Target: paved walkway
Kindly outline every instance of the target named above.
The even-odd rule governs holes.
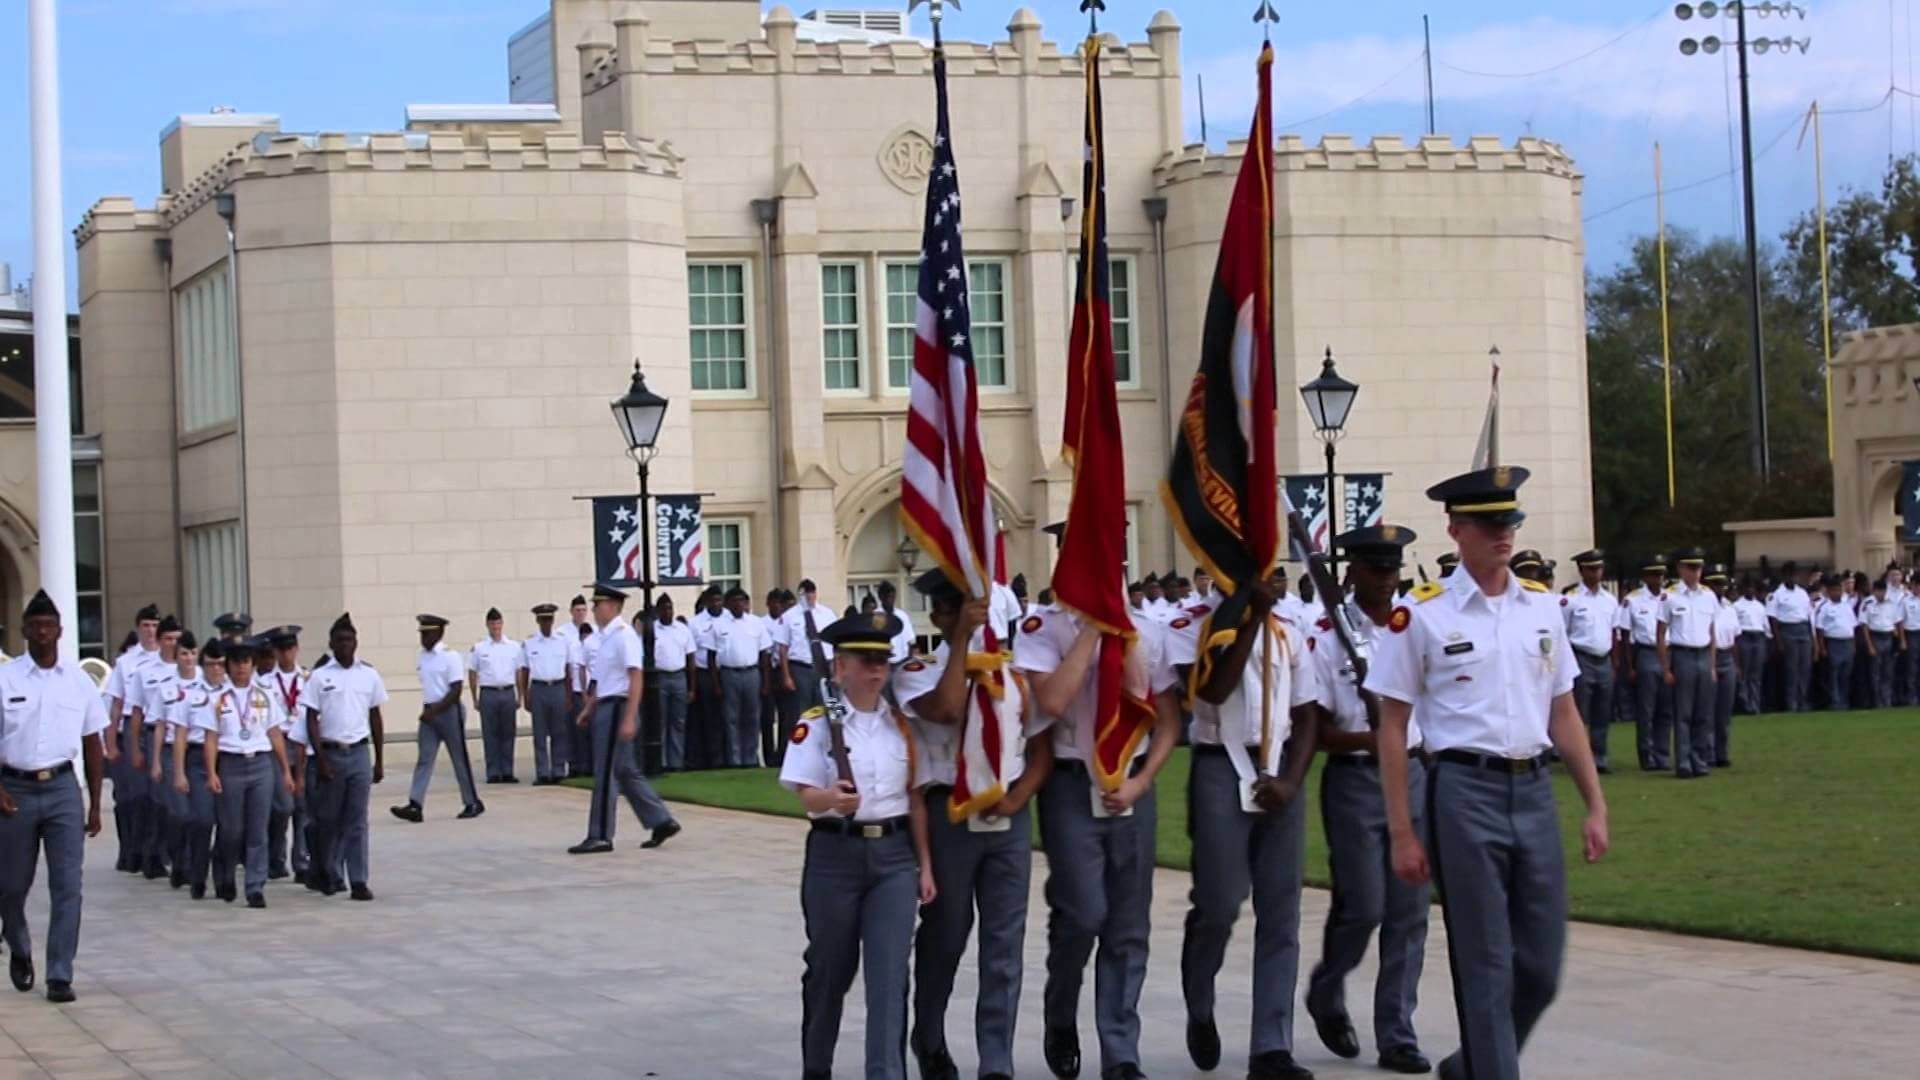
[[[190,900],[160,884],[112,872],[111,828],[89,846],[88,891],[74,1006],[58,1007],[0,986],[0,1079],[52,1077],[456,1078],[773,1077],[797,1075],[801,929],[797,894],[803,827],[795,821],[687,807],[679,810],[687,832],[659,851],[639,851],[640,828],[626,815],[615,855],[580,858],[563,853],[583,833],[586,795],[568,788],[487,787],[488,814],[457,822],[450,775],[437,779],[424,826],[403,825],[384,810],[399,799],[413,748],[397,745],[387,781],[375,793],[373,904],[323,899],[281,882],[269,888],[269,911]],[[1920,1066],[1920,967],[1599,927],[1575,926],[1565,990],[1524,1059],[1531,1079],[1651,1076],[1700,1080],[1915,1077]],[[1146,1072],[1155,1076],[1199,1076],[1186,1059],[1176,968],[1186,875],[1162,870],[1156,883],[1152,971],[1144,997]],[[1245,1075],[1247,931],[1240,934],[1222,977],[1222,1032],[1229,1051],[1220,1076]],[[1437,1057],[1455,1044],[1442,935],[1436,918],[1418,1022],[1428,1051]],[[1038,1007],[1044,920],[1037,869],[1018,1062],[1024,1077],[1043,1078]],[[1299,1059],[1323,1077],[1383,1076],[1325,1053],[1302,1018]],[[948,1033],[970,1077],[971,978],[964,974]],[[840,1076],[859,1074],[858,989],[841,1042]],[[1327,896],[1309,889],[1303,932],[1316,945]],[[1363,1038],[1368,1031],[1369,982],[1349,990]],[[38,941],[44,934],[44,887],[29,905]],[[1082,1033],[1092,1051],[1091,1000],[1083,1004]]]

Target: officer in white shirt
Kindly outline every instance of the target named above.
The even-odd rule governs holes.
[[[1682,780],[1707,777],[1713,757],[1713,712],[1716,690],[1713,623],[1720,605],[1718,596],[1702,582],[1706,555],[1700,547],[1690,547],[1678,555],[1681,584],[1665,592],[1659,615],[1658,644],[1663,683],[1673,689],[1672,756],[1676,776]],[[1666,750],[1664,742],[1657,749]]]
[[[1802,569],[1790,561],[1782,565],[1782,582],[1766,600],[1767,613],[1772,622],[1772,637],[1775,655],[1782,663],[1783,708],[1793,712],[1805,712],[1810,710],[1809,692],[1813,665],[1818,651],[1812,626],[1812,599],[1805,585],[1812,572],[1811,568]]]
[[[424,804],[442,745],[446,747],[463,802],[458,819],[471,819],[485,812],[474,783],[464,724],[463,684],[467,671],[460,653],[445,646],[443,639],[450,620],[433,614],[420,614],[416,618],[421,650],[416,662],[422,703],[417,740],[417,756],[407,805],[390,807],[390,812],[399,819],[420,824],[424,819]]]
[[[1044,1002],[1043,1054],[1056,1075],[1069,1076],[1079,1069],[1078,1005],[1086,964],[1100,945],[1094,1005],[1102,1071],[1127,1070],[1139,1076],[1139,997],[1147,970],[1156,816],[1153,783],[1177,742],[1181,722],[1177,675],[1166,657],[1163,625],[1143,618],[1135,623],[1127,696],[1111,730],[1127,734],[1133,749],[1114,773],[1100,776],[1096,740],[1098,679],[1095,658],[1104,643],[1099,630],[1061,607],[1040,609],[1023,621],[1014,642],[1014,665],[1029,679],[1040,714],[1050,718],[1056,766],[1040,793],[1041,834],[1048,859],[1049,942]],[[1057,522],[1047,529],[1059,538],[1065,525]]]
[[[1608,738],[1615,707],[1616,668],[1620,660],[1617,629],[1621,605],[1604,583],[1606,557],[1601,550],[1591,548],[1572,557],[1581,582],[1561,599],[1567,632],[1579,669],[1574,688],[1575,703],[1588,730],[1589,744],[1598,773],[1609,773]]]
[[[269,880],[285,879],[291,871],[297,881],[303,881],[308,863],[307,833],[305,715],[300,702],[308,672],[298,664],[300,625],[281,625],[265,631],[263,635],[274,650],[274,664],[261,670],[256,677],[281,701],[283,721],[283,746],[289,765],[287,776],[276,780],[274,803],[269,821]]]
[[[314,671],[309,684],[308,724],[319,784],[310,796],[310,810],[316,824],[311,876],[321,875],[321,891],[330,897],[349,884],[353,901],[374,900],[369,884],[368,805],[371,787],[384,779],[384,732],[381,708],[389,698],[383,679],[373,667],[357,658],[357,632],[348,614],[341,615],[329,630],[331,663]],[[335,876],[343,861],[347,878],[345,884]]]
[[[681,827],[642,775],[635,760],[633,741],[639,733],[638,715],[645,663],[641,638],[621,615],[627,593],[605,584],[593,585],[593,612],[599,631],[590,666],[591,679],[581,720],[591,723],[594,784],[586,839],[567,850],[572,854],[610,853],[617,820],[617,795],[625,795],[642,825],[652,832],[641,848],[656,848],[681,831]]]
[[[1819,607],[1813,619],[1815,634],[1815,659],[1826,664],[1827,708],[1834,710],[1848,710],[1851,703],[1852,672],[1860,623],[1853,605],[1845,598],[1842,578],[1836,575],[1828,579],[1825,600]]]
[[[557,784],[566,772],[573,728],[571,720],[574,710],[568,678],[568,660],[574,643],[566,632],[555,630],[556,604],[542,603],[531,608],[538,629],[522,643],[522,660],[517,674],[521,705],[531,715],[536,766],[535,786]]]
[[[1622,601],[1619,627],[1631,652],[1626,668],[1629,683],[1635,688],[1634,707],[1639,764],[1643,771],[1662,771],[1670,767],[1668,744],[1673,713],[1673,692],[1664,678],[1659,645],[1660,613],[1662,609],[1667,565],[1666,555],[1656,553],[1642,565],[1642,587],[1633,591]]]
[[[1873,584],[1871,596],[1862,601],[1859,611],[1859,618],[1864,627],[1871,665],[1875,708],[1888,708],[1894,703],[1898,650],[1906,647],[1901,625],[1904,615],[1904,600],[1895,596],[1889,589],[1887,576],[1883,576]]]
[[[284,743],[282,706],[256,675],[256,661],[272,665],[273,649],[263,637],[228,648],[230,683],[216,711],[219,729],[210,735],[217,748],[217,786],[221,868],[215,891],[229,902],[235,896],[234,869],[244,868],[243,889],[249,908],[266,908],[264,892],[268,878],[268,826],[274,787],[273,773],[286,773],[288,767]]]
[[[569,777],[590,777],[592,773],[591,739],[587,724],[578,722],[577,716],[584,702],[590,678],[591,650],[597,639],[587,600],[583,594],[577,594],[570,603],[571,630],[569,640],[570,649],[568,663],[572,695],[569,707],[569,728],[571,735],[567,760]]]
[[[47,999],[57,1003],[73,1002],[73,966],[79,938],[84,838],[100,834],[103,737],[109,723],[99,690],[78,664],[62,660],[59,653],[63,619],[44,589],[33,596],[22,614],[22,631],[28,654],[0,665],[0,932],[9,950],[10,977],[17,991],[28,992],[34,985],[33,948],[24,905],[43,849],[48,871]],[[80,789],[72,777],[74,758],[82,758],[88,795],[83,817]]]
[[[693,682],[693,658],[695,650],[692,630],[686,621],[675,618],[672,598],[663,593],[656,601],[653,618],[648,625],[652,637],[653,669],[657,674],[655,689],[662,723],[662,752],[664,769],[676,771],[686,768],[686,748],[688,704]]]
[[[1361,1049],[1345,1003],[1345,979],[1363,960],[1373,933],[1378,928],[1380,963],[1373,994],[1373,1028],[1381,1069],[1408,1074],[1428,1073],[1432,1067],[1420,1049],[1413,1022],[1428,930],[1431,885],[1404,883],[1390,871],[1390,837],[1379,773],[1378,747],[1369,712],[1354,683],[1354,670],[1330,619],[1322,617],[1308,642],[1310,660],[1319,684],[1321,708],[1320,742],[1327,755],[1320,782],[1321,814],[1326,831],[1333,888],[1320,961],[1311,972],[1305,1004],[1323,1042],[1340,1057],[1355,1058]],[[1386,635],[1406,546],[1418,538],[1410,528],[1383,525],[1350,531],[1335,539],[1347,556],[1353,599],[1348,609],[1356,634],[1370,644]],[[1415,835],[1425,835],[1426,776],[1417,720],[1408,719],[1407,801]]]
[[[1764,711],[1764,680],[1771,630],[1766,604],[1758,598],[1758,583],[1750,573],[1740,578],[1740,596],[1732,605],[1740,627],[1737,649],[1739,676],[1739,692],[1736,702],[1740,709],[1750,715]]]
[[[1716,564],[1709,568],[1704,580],[1714,592],[1719,602],[1713,621],[1715,671],[1712,751],[1712,765],[1717,768],[1730,767],[1730,731],[1737,690],[1743,680],[1740,666],[1744,658],[1739,653],[1741,630],[1739,617],[1729,596],[1730,576],[1726,565]]]
[[[518,687],[524,656],[520,643],[504,635],[504,619],[497,608],[489,608],[485,621],[487,636],[471,647],[467,667],[468,684],[480,716],[487,783],[518,784],[514,763],[517,732]]]
[[[781,694],[778,682],[777,649],[783,634],[780,617],[785,607],[785,591],[780,588],[769,589],[765,597],[765,613],[759,616],[767,628],[767,644],[763,655],[768,671],[767,689],[760,700],[760,723],[762,759],[769,765],[777,767],[782,761],[790,726],[784,723],[781,708]]]
[[[160,660],[158,637],[161,616],[158,608],[149,603],[136,614],[137,647],[125,650],[116,658],[103,689],[108,698],[109,727],[102,740],[106,769],[113,782],[115,825],[119,852],[115,869],[128,873],[142,872],[138,826],[145,797],[145,777],[133,770],[134,753],[121,745],[123,735],[126,741],[137,741],[140,732],[132,723],[135,700],[146,666]]]
[[[1440,1066],[1439,1075],[1450,1080],[1518,1080],[1520,1050],[1557,990],[1565,950],[1567,910],[1560,830],[1546,750],[1556,749],[1589,810],[1582,830],[1585,859],[1595,862],[1608,848],[1608,810],[1572,693],[1576,665],[1556,599],[1539,583],[1522,583],[1507,566],[1521,514],[1516,491],[1529,475],[1522,467],[1498,467],[1465,474],[1429,488],[1428,497],[1443,502],[1462,561],[1443,587],[1415,589],[1414,602],[1395,608],[1365,684],[1382,698],[1377,744],[1396,875],[1411,884],[1437,877],[1442,893],[1462,1049]],[[1428,778],[1428,844],[1415,832],[1407,800],[1407,729],[1414,710],[1432,763]]]
[[[764,653],[769,644],[764,621],[750,611],[750,596],[737,585],[725,593],[726,612],[711,622],[709,631],[713,640],[713,658],[721,695],[718,714],[725,737],[723,762],[730,767],[752,767],[757,763],[760,696],[768,686]]]
[[[787,714],[796,717],[821,703],[819,680],[828,674],[815,668],[814,657],[816,647],[823,660],[831,662],[833,652],[831,644],[818,640],[818,632],[836,619],[831,610],[816,603],[817,589],[812,579],[804,579],[798,585],[797,599],[782,616],[784,635],[776,642],[775,659],[778,666],[779,689],[788,696]]]

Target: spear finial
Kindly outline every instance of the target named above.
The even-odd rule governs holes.
[[[1271,40],[1271,27],[1279,22],[1280,18],[1270,0],[1261,0],[1260,8],[1253,14],[1252,21],[1262,25],[1265,39],[1269,44]]]
[[[1098,34],[1098,13],[1106,9],[1105,0],[1082,0],[1079,9],[1089,14],[1089,38]]]

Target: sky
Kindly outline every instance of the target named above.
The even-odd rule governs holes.
[[[1473,135],[1536,136],[1562,144],[1583,173],[1590,279],[1619,263],[1633,239],[1655,229],[1653,144],[1663,144],[1667,223],[1706,235],[1739,236],[1738,100],[1731,47],[1714,56],[1681,54],[1683,37],[1734,36],[1728,18],[1677,20],[1673,4],[1639,0],[1393,0],[1340,4],[1274,0],[1283,20],[1275,29],[1275,130],[1317,141],[1323,134],[1421,136],[1427,126],[1421,15],[1431,16],[1436,130],[1461,142]],[[405,104],[505,101],[505,39],[545,10],[544,0],[59,0],[64,222],[70,229],[97,198],[121,193],[149,206],[159,186],[158,132],[174,115],[222,106],[281,115],[285,131],[398,130]],[[1766,240],[1816,203],[1813,139],[1801,131],[1810,102],[1821,101],[1828,203],[1846,187],[1876,187],[1890,157],[1920,149],[1920,100],[1916,100],[1913,0],[1804,0],[1804,13],[1749,14],[1750,35],[1811,41],[1807,48],[1750,57],[1758,221]],[[1198,85],[1204,80],[1208,142],[1244,137],[1252,108],[1257,37],[1250,19],[1258,0],[1111,0],[1101,27],[1138,42],[1157,7],[1168,6],[1182,22],[1188,140],[1201,139]],[[8,4],[10,24],[0,28],[0,63],[21,106],[0,112],[0,144],[17,148],[0,162],[0,256],[24,282],[32,267],[24,4]],[[949,38],[1001,40],[1016,5],[966,0],[964,11],[947,10]],[[1077,0],[1033,0],[1048,39],[1074,42],[1085,31]],[[834,0],[833,7],[896,7],[905,0]],[[915,31],[927,33],[924,8],[915,15]]]

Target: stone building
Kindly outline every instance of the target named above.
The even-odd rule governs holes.
[[[838,27],[749,0],[558,0],[513,42],[516,105],[411,107],[404,130],[370,134],[282,132],[271,115],[183,115],[162,133],[163,192],[147,206],[120,195],[98,200],[77,229],[88,411],[102,440],[109,626],[120,627],[145,600],[175,598],[198,623],[229,606],[318,629],[352,611],[371,660],[410,683],[414,612],[446,614],[463,644],[489,604],[513,614],[575,593],[592,568],[584,495],[632,491],[633,473],[607,411],[636,359],[671,404],[653,489],[706,495],[709,573],[755,592],[808,575],[837,603],[882,580],[903,580],[896,519],[914,278],[933,113],[930,49],[911,35]],[[1526,541],[1564,560],[1591,536],[1579,173],[1553,143],[1281,137],[1275,169],[1280,377],[1305,383],[1330,345],[1361,393],[1340,452],[1342,470],[1388,473],[1387,514],[1423,534],[1414,552],[1428,562],[1449,545],[1424,487],[1467,466],[1485,405],[1488,347],[1503,351],[1504,459],[1533,467]],[[1072,41],[1052,42],[1023,8],[998,42],[947,45],[992,490],[1014,567],[1044,585],[1052,550],[1040,528],[1065,515],[1071,478],[1058,452],[1079,198],[1083,72]],[[1161,11],[1134,42],[1110,39],[1103,63],[1116,334],[1133,570],[1190,568],[1156,499],[1172,416],[1193,369],[1224,210],[1244,148],[1185,146],[1179,21]],[[1318,472],[1322,452],[1301,409],[1285,408],[1279,461],[1287,471]]]

